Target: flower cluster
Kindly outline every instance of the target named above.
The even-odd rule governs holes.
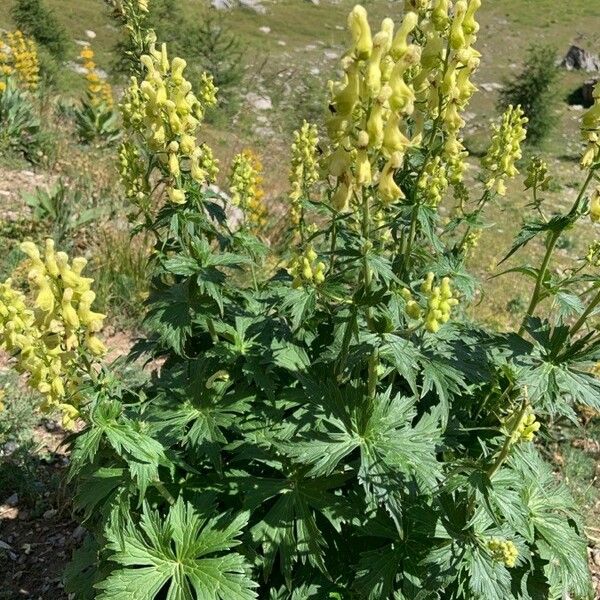
[[[583,139],[586,144],[586,149],[581,160],[581,164],[583,168],[588,168],[600,160],[600,82],[595,87],[593,94],[594,100],[594,105],[584,113],[581,126]]]
[[[250,149],[246,149],[233,158],[230,182],[231,199],[233,204],[241,209],[251,230],[258,232],[267,224],[267,211],[263,201],[264,194],[262,174],[263,168],[259,156]]]
[[[441,202],[449,184],[446,167],[443,162],[441,157],[437,156],[432,160],[428,162],[421,177],[419,178],[418,186],[424,199],[424,203],[434,208]]]
[[[102,80],[94,62],[94,52],[90,45],[86,45],[80,52],[80,58],[85,72],[85,76],[87,83],[87,93],[91,106],[98,106],[103,105],[111,109],[114,103],[112,89],[109,83]]]
[[[502,563],[509,568],[513,568],[516,564],[519,554],[518,550],[513,541],[497,538],[493,538],[488,542],[487,546],[494,560]]]
[[[540,424],[537,420],[535,415],[531,409],[529,408],[522,417],[516,430],[516,436],[517,440],[528,442],[532,442],[536,434],[540,428]]]
[[[192,85],[184,76],[186,62],[176,56],[172,61],[168,58],[166,44],[159,51],[156,47],[156,40],[154,36],[149,40],[149,53],[141,57],[145,71],[144,80],[140,82],[134,76],[122,106],[126,126],[140,132],[149,148],[159,157],[163,174],[166,180],[168,199],[175,204],[183,204],[187,201],[183,178],[184,174],[189,174],[196,183],[202,184],[212,181],[217,171],[216,163],[209,148],[196,142],[197,131],[207,108],[216,104],[216,89],[209,75],[203,75],[201,82],[201,91],[198,97],[192,90]]]
[[[471,230],[467,233],[462,241],[461,247],[461,251],[467,254],[478,246],[483,232],[482,229],[474,229],[476,230]]]
[[[141,157],[139,149],[129,139],[121,143],[118,154],[118,166],[121,182],[125,190],[126,197],[135,204],[142,205],[149,196],[150,190],[146,176],[146,166]]]
[[[548,165],[544,160],[538,157],[533,157],[530,162],[527,169],[527,176],[524,182],[525,189],[530,189],[546,191],[550,188],[551,177],[548,173]]]
[[[482,161],[483,165],[488,172],[486,182],[486,187],[491,190],[495,190],[499,195],[505,195],[506,191],[505,184],[505,178],[514,178],[518,173],[514,163],[522,157],[521,144],[526,139],[526,131],[525,127],[527,120],[520,106],[515,107],[510,106],[502,116],[500,124],[494,124],[491,145]]]
[[[407,150],[422,143],[427,121],[435,123],[435,128],[444,135],[443,151],[433,173],[424,174],[425,180],[435,175],[440,188],[431,202],[437,204],[449,181],[454,184],[460,183],[466,167],[464,161],[466,155],[459,133],[464,124],[461,114],[476,89],[469,79],[479,64],[480,54],[472,47],[479,27],[474,17],[481,0],[457,0],[453,14],[449,14],[450,3],[446,1],[426,2],[407,2],[404,19],[396,31],[392,20],[384,19],[380,31],[373,36],[364,7],[356,6],[350,14],[348,23],[354,44],[343,60],[344,78],[339,84],[331,83],[330,117],[327,126],[332,143],[328,158],[328,171],[336,186],[331,202],[336,210],[346,210],[358,191],[363,187],[377,186],[377,197],[384,206],[404,198],[404,193],[395,181],[394,174],[403,167]],[[419,189],[430,191],[425,181]]]
[[[447,277],[443,278],[439,286],[434,286],[434,274],[430,272],[427,276],[421,287],[421,291],[428,296],[427,305],[427,311],[425,317],[425,326],[427,330],[433,333],[437,332],[442,324],[446,323],[450,318],[453,306],[458,305],[458,301],[453,295],[451,287],[451,280]]]
[[[29,257],[27,262],[29,287],[34,297],[31,303],[25,294],[14,287],[11,278],[0,285],[0,345],[14,356],[17,370],[22,373],[28,373],[28,384],[44,396],[43,409],[57,408],[63,412],[63,423],[68,428],[78,416],[81,400],[78,390],[79,384],[92,360],[106,353],[106,347],[96,335],[102,328],[105,315],[92,311],[95,295],[91,288],[92,279],[81,276],[87,261],[82,257],[70,260],[64,252],[55,252],[53,240],[48,239],[42,256],[36,245],[31,242],[21,243],[21,250]]]
[[[7,33],[5,39],[0,39],[0,76],[6,76],[15,75],[20,84],[26,89],[33,90],[37,88],[39,81],[39,66],[37,50],[35,43],[33,39],[24,35],[21,31],[17,30],[16,31]],[[6,83],[0,80],[0,93],[6,88]]]
[[[293,288],[299,288],[306,284],[311,285],[317,285],[322,284],[325,280],[325,273],[326,265],[322,262],[318,260],[318,256],[313,247],[309,244],[304,251],[293,258],[289,264],[288,271],[293,278]]]
[[[317,127],[304,121],[301,129],[294,132],[294,140],[292,147],[291,169],[289,178],[291,187],[290,196],[291,203],[290,212],[290,220],[293,227],[297,227],[301,218],[301,199],[304,194],[308,194],[310,187],[318,181],[319,177],[317,150],[319,141]]]
[[[426,330],[432,333],[437,333],[442,325],[450,319],[452,308],[459,304],[458,299],[454,297],[451,287],[451,280],[447,277],[443,278],[439,286],[434,285],[435,277],[434,273],[429,272],[421,285],[420,290],[425,296],[427,305],[425,309],[415,300],[409,289],[402,289],[401,294],[405,301],[405,309],[408,316],[413,319],[419,319],[424,318],[424,322]]]

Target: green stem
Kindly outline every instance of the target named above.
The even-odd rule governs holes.
[[[497,458],[488,471],[489,478],[492,479],[495,474],[500,468],[508,456],[511,448],[514,444],[513,438],[520,425],[528,406],[527,401],[523,400],[521,407],[514,421],[513,427],[509,432],[502,448]]]
[[[353,330],[355,326],[357,317],[357,310],[355,306],[353,306],[347,322],[342,341],[342,347],[336,368],[335,373],[338,378],[343,373],[349,353],[349,348],[352,337]]]
[[[571,337],[575,335],[584,324],[588,317],[600,303],[600,290],[594,298],[590,303],[580,318],[572,327],[569,332],[569,334]]]
[[[540,297],[543,281],[545,276],[554,250],[561,233],[559,230],[551,233],[551,237],[548,241],[547,248],[536,281],[531,300],[526,313],[522,321],[518,334],[521,335],[525,332],[526,324],[529,317],[533,316],[535,310],[540,301]]]
[[[523,319],[521,326],[519,330],[519,335],[524,334],[527,318],[532,316],[536,308],[540,301],[540,294],[542,285],[552,254],[557,243],[564,230],[564,228],[553,232],[549,241],[542,265],[539,271],[531,301],[526,314]],[[595,169],[591,169],[580,191],[568,214],[572,214],[577,210],[582,199],[589,185],[594,177]]]
[[[219,342],[219,339],[216,330],[214,326],[214,323],[211,317],[207,317],[206,321],[207,323],[207,327],[212,340],[215,345]]]
[[[155,481],[153,484],[157,490],[167,501],[171,505],[175,504],[176,500],[170,493],[161,481]]]

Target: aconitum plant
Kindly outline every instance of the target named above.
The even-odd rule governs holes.
[[[79,599],[130,600],[324,600],[531,600],[592,597],[582,526],[572,498],[539,453],[537,438],[554,416],[577,419],[576,405],[599,406],[600,386],[591,369],[600,358],[600,339],[591,325],[599,300],[596,246],[558,275],[552,272],[553,251],[564,232],[597,213],[588,193],[600,166],[600,101],[582,118],[585,144],[581,190],[571,210],[548,216],[541,198],[548,182],[548,167],[538,158],[528,168],[526,186],[533,192],[532,211],[507,255],[513,255],[537,236],[545,240],[546,253],[540,266],[519,269],[535,282],[519,331],[492,331],[464,316],[477,284],[465,265],[485,226],[485,209],[516,175],[527,124],[519,107],[511,107],[492,131],[489,148],[479,167],[462,144],[463,113],[476,89],[470,79],[479,64],[477,11],[481,0],[407,0],[398,24],[387,18],[375,32],[363,7],[357,5],[349,15],[350,46],[341,61],[342,80],[330,83],[329,115],[324,132],[305,122],[294,136],[290,177],[288,256],[272,256],[258,236],[252,214],[233,227],[226,198],[209,186],[218,169],[209,147],[199,141],[202,117],[217,92],[207,76],[197,97],[185,76],[185,64],[143,30],[144,15],[133,1],[123,5],[133,42],[145,41],[139,68],[122,105],[127,130],[119,154],[123,186],[139,217],[136,229],[154,236],[152,288],[144,328],[148,333],[131,354],[160,359],[147,379],[131,381],[107,364],[81,390],[88,400],[78,408],[87,426],[72,439],[72,475],[77,487],[76,508],[90,534],[70,569],[66,587]],[[232,188],[238,207],[256,206],[252,172],[237,158]],[[453,217],[441,217],[442,204]]]

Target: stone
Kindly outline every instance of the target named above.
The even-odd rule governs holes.
[[[246,8],[254,11],[259,14],[266,14],[266,9],[259,0],[238,0],[239,4],[242,8]]]
[[[271,98],[265,95],[260,95],[253,92],[249,92],[245,97],[247,102],[256,110],[270,110],[273,108]]]
[[[570,71],[573,70],[582,70],[590,72],[600,71],[600,60],[598,56],[587,52],[586,50],[575,45],[572,45],[565,56],[559,64],[562,67]]]
[[[484,83],[480,84],[481,89],[485,90],[484,91],[489,93],[503,88],[502,84],[495,82],[491,82],[493,83]]]
[[[261,0],[211,0],[211,6],[217,10],[229,10],[238,7],[246,8],[254,11],[260,14],[266,14],[266,8],[262,5]]]
[[[6,499],[5,504],[11,507],[14,507],[18,505],[19,501],[19,497],[17,493],[14,493]]]
[[[55,509],[48,509],[43,513],[43,517],[45,520],[49,520],[56,516],[58,513],[59,512]]]
[[[339,58],[339,53],[333,50],[326,50],[324,53],[325,58],[329,59],[330,60],[335,60]]]
[[[95,39],[96,37],[96,33],[92,30],[87,30],[86,29],[85,34],[89,39]]]
[[[261,26],[259,29],[259,31],[265,34],[267,34],[271,33],[271,28],[267,26]]]

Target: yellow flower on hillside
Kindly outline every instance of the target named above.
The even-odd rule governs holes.
[[[33,39],[24,35],[21,31],[17,30],[6,34],[5,38],[0,37],[0,76],[9,77],[7,76],[15,75],[17,82],[25,89],[33,91],[38,88],[39,80],[39,63],[36,45]],[[6,82],[1,82],[4,84],[1,89],[6,89]]]
[[[98,73],[96,65],[94,61],[94,52],[90,45],[87,45],[82,48],[79,55],[85,72],[85,78],[87,82],[87,92],[90,103],[93,107],[103,105],[111,109],[114,103],[112,88],[109,83],[103,80]]]
[[[264,197],[263,180],[262,176],[263,167],[258,155],[249,148],[234,157],[230,181],[231,200],[234,205],[240,207],[251,230],[258,233],[267,224],[267,211],[263,201]]]
[[[79,384],[88,372],[86,365],[90,365],[106,353],[106,347],[96,335],[102,328],[105,315],[91,310],[96,297],[91,288],[92,279],[84,277],[82,273],[87,261],[82,257],[71,260],[65,253],[55,251],[53,240],[48,239],[42,252],[33,242],[23,242],[20,249],[27,255],[28,280],[30,295],[24,293],[14,285],[11,278],[0,284],[0,347],[10,353],[15,361],[17,371],[28,375],[28,384],[44,396],[42,408],[62,410],[64,427],[71,427],[78,415],[82,400],[79,390]]]

